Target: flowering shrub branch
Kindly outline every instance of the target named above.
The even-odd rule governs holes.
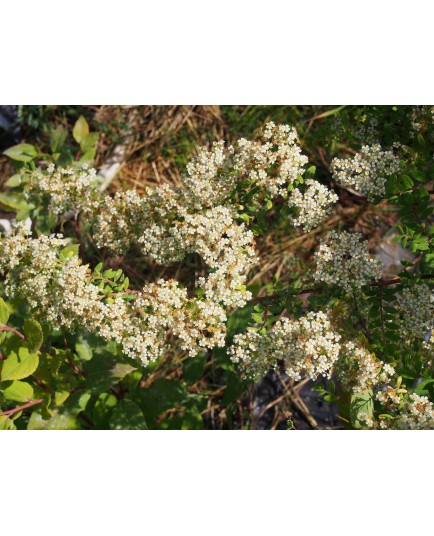
[[[331,179],[340,187],[352,189],[369,203],[389,203],[399,216],[399,242],[417,256],[416,262],[403,261],[403,270],[395,277],[385,278],[382,263],[359,232],[332,229],[321,239],[310,262],[287,272],[289,284],[273,287],[268,295],[258,297],[248,285],[248,276],[258,262],[256,239],[268,231],[266,220],[275,211],[306,233],[321,227],[335,211],[339,196],[315,177],[316,167],[306,168],[307,162],[294,127],[268,122],[257,139],[241,139],[227,148],[223,142],[215,142],[210,150],[202,147],[188,165],[179,187],[163,184],[140,193],[129,190],[105,194],[96,171],[84,163],[70,167],[25,165],[19,172],[19,185],[25,205],[12,232],[0,239],[0,273],[4,280],[0,311],[0,340],[2,347],[1,385],[3,400],[26,403],[0,413],[5,427],[13,428],[12,415],[35,405],[42,405],[30,424],[59,417],[58,410],[68,399],[74,420],[99,389],[88,379],[99,372],[90,369],[79,374],[64,333],[95,336],[103,349],[97,359],[83,342],[76,342],[75,351],[85,363],[94,363],[108,355],[123,361],[110,367],[109,382],[127,377],[142,365],[151,367],[168,355],[175,344],[189,359],[227,345],[229,358],[244,379],[257,382],[271,369],[282,370],[296,382],[304,378],[336,380],[338,389],[327,397],[338,402],[343,419],[355,428],[433,428],[434,306],[433,280],[434,258],[433,207],[426,172],[431,156],[424,150],[413,151],[396,139],[389,149],[377,143],[362,145],[359,151],[347,150],[351,157],[333,159],[330,166]],[[93,267],[83,259],[89,244],[88,236],[98,249],[113,255],[139,254],[141,261],[171,267],[195,256],[203,265],[193,288],[172,277],[132,287],[123,270],[103,269],[103,263]],[[251,324],[229,338],[227,323],[235,309],[251,308]],[[49,342],[63,334],[66,350],[49,351]],[[26,317],[22,326],[9,327],[6,323],[11,315]],[[94,139],[77,129],[75,138],[86,147]],[[70,221],[77,236],[73,240],[60,231]],[[51,386],[67,382],[65,392]],[[33,220],[31,229],[22,222],[29,216]],[[368,136],[375,138],[375,120]],[[66,364],[73,372],[65,372],[61,365]]]

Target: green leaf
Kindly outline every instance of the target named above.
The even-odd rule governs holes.
[[[262,314],[257,313],[253,313],[252,315],[252,319],[257,323],[263,323],[263,319]]]
[[[8,400],[25,403],[32,399],[34,395],[33,387],[29,383],[21,381],[13,381],[6,387],[1,390],[5,398]]]
[[[95,394],[107,391],[111,386],[117,383],[136,368],[126,363],[116,362],[112,356],[104,355],[95,356],[84,364],[84,371],[86,375],[85,387]]]
[[[33,145],[25,143],[21,143],[23,144],[16,145],[6,150],[3,154],[16,161],[26,162],[30,162],[38,156],[38,151]]]
[[[11,308],[1,297],[0,300],[0,325],[4,325],[8,322],[11,312]]]
[[[94,151],[95,149],[96,144],[98,140],[98,136],[99,136],[98,132],[91,132],[93,133],[88,133],[82,140],[80,143],[80,147],[83,152],[85,153],[89,151]]]
[[[366,390],[362,393],[353,393],[351,397],[350,408],[350,416],[352,425],[356,429],[360,429],[365,427],[364,422],[360,419],[362,415],[373,416],[373,394],[371,390]]]
[[[81,115],[80,115],[72,130],[72,135],[75,141],[79,144],[81,144],[81,143],[89,133],[89,126],[87,123],[86,119]]]
[[[85,410],[92,393],[80,391],[69,396],[61,406],[50,410],[50,414],[44,413],[40,410],[33,412],[29,421],[28,429],[37,430],[47,429],[50,430],[71,430],[80,429],[81,427],[77,419],[78,414]],[[61,399],[60,393],[58,398]]]
[[[122,383],[127,391],[130,393],[132,393],[138,388],[141,381],[143,377],[143,372],[137,370],[129,373],[122,379]]]
[[[43,333],[42,328],[39,322],[33,319],[27,319],[24,323],[24,333],[28,339],[27,345],[30,353],[35,353],[41,348],[43,340]]]
[[[16,428],[12,420],[6,416],[4,415],[0,415],[0,430],[12,430],[16,429]]]
[[[62,260],[67,260],[68,258],[72,258],[73,256],[77,256],[79,252],[79,244],[73,244],[67,246],[61,250],[59,254],[59,258]]]
[[[84,361],[89,361],[93,356],[92,348],[87,340],[82,339],[81,342],[76,343],[75,348],[78,357]]]
[[[414,183],[410,176],[404,174],[398,179],[403,191],[411,189],[413,187]]]
[[[13,188],[19,186],[21,183],[21,175],[19,174],[14,174],[5,182],[5,186]]]
[[[204,428],[203,420],[202,416],[198,408],[194,407],[187,408],[184,413],[181,429],[186,430],[195,430]]]
[[[316,172],[316,166],[311,166],[306,170],[305,174],[305,178],[308,179],[312,179],[314,176]]]
[[[63,146],[66,140],[67,136],[67,131],[62,125],[58,125],[56,128],[51,130],[50,135],[50,148],[53,153],[58,153]]]
[[[21,193],[17,192],[10,191],[6,193],[0,193],[0,201],[1,205],[7,209],[10,209],[16,211],[20,210],[23,206],[27,205],[24,200]]]
[[[84,153],[79,160],[79,164],[83,164],[93,162],[94,158],[95,158],[96,150],[94,149],[90,149],[85,152]]]
[[[106,430],[110,429],[110,420],[113,409],[117,405],[118,401],[114,395],[110,393],[101,393],[96,401],[94,406],[92,410],[92,420],[96,429],[102,429]]]
[[[178,382],[174,380],[158,379],[152,385],[145,389],[136,390],[135,399],[140,406],[149,425],[160,415],[166,411],[180,406],[185,401],[187,394],[184,387]]]
[[[32,374],[37,369],[39,362],[39,358],[37,354],[29,352],[28,348],[22,347],[18,349],[18,354],[15,352],[11,352],[7,359],[3,361],[1,372],[1,381],[12,380],[19,380],[27,377]]]
[[[97,264],[94,269],[93,272],[95,275],[99,275],[101,274],[101,270],[103,266],[103,265],[102,261],[101,263]]]
[[[336,387],[334,382],[330,380],[331,381],[328,381],[327,387],[328,391],[332,394],[336,394]]]
[[[54,398],[54,402],[56,406],[61,406],[68,398],[70,394],[70,390],[60,390],[55,392]]]
[[[135,402],[128,400],[122,400],[113,410],[110,421],[110,429],[115,430],[140,430],[147,429],[146,421],[140,407]]]
[[[428,179],[425,176],[421,171],[417,170],[413,170],[412,173],[413,178],[417,181],[422,183],[427,182]]]
[[[428,386],[434,383],[434,379],[427,379],[418,384],[415,390],[415,393],[419,395],[425,395],[425,396],[429,394],[429,391],[425,388]]]
[[[51,417],[47,420],[43,419],[42,415],[37,412],[33,412],[30,417],[27,429],[30,430],[75,430],[81,428],[76,418],[69,412],[57,409],[52,411]]]
[[[414,252],[419,251],[424,251],[429,250],[429,245],[426,237],[422,236],[419,236],[419,237],[412,241],[411,248]]]
[[[86,120],[83,116],[80,116],[75,124],[73,128],[73,137],[78,144],[81,144],[82,142],[86,137],[89,133],[89,128],[88,124]]]
[[[251,319],[251,315],[253,311],[254,304],[250,301],[244,308],[238,309],[232,314],[230,316],[228,320],[227,325],[228,338],[232,338],[235,334],[243,332],[249,324]]]
[[[423,147],[425,147],[426,143],[426,142],[422,134],[420,133],[418,133],[417,136],[417,140],[419,144]]]

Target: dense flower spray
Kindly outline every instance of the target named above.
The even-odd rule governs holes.
[[[326,239],[322,241],[318,250],[315,254],[316,268],[314,275],[315,281],[322,282],[331,286],[335,285],[344,289],[349,292],[355,289],[359,289],[371,281],[380,279],[382,274],[382,265],[381,261],[372,257],[369,253],[366,242],[361,242],[361,234],[357,233],[339,232],[331,231]]]
[[[379,144],[371,146],[363,146],[360,152],[352,158],[343,159],[335,158],[331,165],[331,171],[335,180],[344,186],[349,186],[354,188],[358,192],[366,196],[368,200],[372,200],[377,196],[384,197],[387,178],[394,174],[399,172],[399,158],[391,151],[383,151]]]

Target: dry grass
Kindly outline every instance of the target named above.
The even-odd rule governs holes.
[[[98,145],[97,166],[110,160],[116,147],[121,146],[123,166],[112,185],[112,189],[132,187],[140,191],[145,187],[167,182],[178,186],[183,167],[185,155],[179,154],[180,144],[184,152],[193,154],[195,146],[208,144],[211,139],[224,139],[227,132],[218,106],[101,106],[96,110],[95,122],[111,126],[111,135],[102,133]],[[113,139],[117,143],[113,147]]]

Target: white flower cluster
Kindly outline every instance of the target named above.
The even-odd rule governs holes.
[[[380,416],[377,421],[370,417],[366,417],[365,421],[368,427],[372,429],[378,428],[383,429],[412,430],[434,430],[434,406],[426,396],[421,396],[414,393],[409,393],[405,388],[395,388],[389,385],[386,390],[377,393],[376,398],[382,405],[386,411],[390,412],[390,417],[386,417]]]
[[[404,329],[414,337],[422,339],[426,336],[426,334],[434,329],[434,291],[428,284],[421,282],[413,286],[404,288],[400,293],[397,300],[397,305],[403,318],[403,323]]]
[[[24,194],[27,200],[38,206],[46,207],[51,212],[55,214],[60,215],[89,203],[94,194],[94,190],[96,185],[96,173],[95,169],[88,169],[86,164],[81,168],[55,168],[54,164],[50,164],[45,172],[41,169],[27,170],[23,171],[21,176],[23,184],[25,185]]]
[[[175,227],[173,233],[176,238],[185,243],[187,252],[197,252],[204,260],[211,270],[206,278],[202,277],[198,279],[198,285],[205,290],[205,296],[208,300],[228,306],[243,306],[251,297],[251,293],[245,290],[246,272],[256,260],[253,244],[254,240],[252,232],[246,229],[245,225],[236,223],[233,210],[220,206],[208,210],[204,212],[186,216],[181,226]]]
[[[169,202],[174,199],[171,189],[167,187],[153,191],[149,196],[140,197],[136,194],[128,193],[118,194],[102,205],[95,228],[95,240],[99,247],[104,245],[119,252],[124,252],[136,242],[143,253],[150,256],[157,263],[165,265],[181,261],[187,253],[199,253],[211,271],[206,278],[200,277],[197,284],[205,291],[206,298],[216,303],[222,302],[227,306],[243,306],[251,296],[244,288],[247,272],[256,260],[254,249],[254,237],[244,224],[235,222],[236,213],[231,206],[217,206],[190,214],[176,205]],[[158,205],[154,203],[157,193],[159,197]]]
[[[250,331],[234,336],[234,343],[229,349],[229,353],[233,362],[238,363],[243,374],[254,379],[259,379],[270,368],[276,365],[277,361],[283,361],[286,373],[296,381],[307,376],[314,380],[320,375],[330,377],[333,366],[337,360],[341,349],[340,340],[341,336],[334,331],[326,314],[322,312],[310,312],[298,320],[291,320],[284,318],[278,321],[267,335],[263,336],[254,331]]]
[[[264,377],[269,370],[277,367],[277,362],[279,358],[276,353],[273,343],[273,338],[269,335],[265,336],[253,330],[249,330],[244,333],[238,334],[234,336],[233,345],[229,347],[228,352],[232,361],[238,365],[242,376],[245,378],[252,379],[256,381]]]
[[[322,312],[308,312],[307,315],[295,321],[290,321],[285,318],[277,322],[274,327],[275,343],[281,356],[285,362],[285,370],[290,377],[297,380],[307,376],[314,380],[320,375],[330,378],[333,366],[339,357],[341,336],[334,331],[326,314]]]
[[[185,201],[190,206],[195,209],[223,204],[229,196],[231,190],[234,186],[235,182],[235,177],[230,171],[230,164],[227,153],[225,154],[223,141],[214,143],[211,152],[204,147],[200,148],[197,155],[187,166],[187,175],[182,177]]]
[[[372,146],[363,146],[360,152],[352,158],[341,159],[335,158],[332,162],[330,169],[335,180],[345,186],[349,186],[368,198],[368,200],[372,200],[377,196],[384,197],[387,177],[399,172],[399,158],[391,151],[383,151],[380,145],[377,144]]]
[[[399,418],[393,423],[395,428],[405,430],[411,429],[428,430],[434,430],[434,407],[433,405],[426,396],[420,396],[413,393],[408,396],[410,400],[405,403],[403,408],[400,411]]]
[[[295,129],[283,125],[278,127],[271,122],[266,125],[261,141],[240,140],[236,148],[231,147],[225,152],[223,142],[215,142],[211,151],[202,148],[187,167],[187,174],[183,176],[181,189],[164,185],[148,190],[141,196],[131,191],[116,193],[114,197],[97,195],[95,188],[95,171],[71,169],[57,170],[52,166],[45,172],[37,171],[30,175],[25,188],[28,196],[44,196],[46,205],[57,215],[71,208],[82,209],[87,220],[93,223],[93,238],[98,247],[106,247],[121,255],[134,246],[139,246],[142,252],[160,264],[165,265],[181,261],[187,253],[197,253],[203,257],[211,272],[207,278],[200,278],[199,283],[209,300],[227,305],[243,305],[250,296],[244,288],[247,272],[255,260],[253,235],[245,226],[236,222],[237,213],[228,197],[238,181],[253,181],[274,196],[286,191],[286,187],[294,182],[307,160],[301,153]]]
[[[318,250],[314,255],[316,263],[316,269],[314,273],[314,279],[318,282],[323,282],[330,286],[336,285],[347,291],[354,289],[359,289],[365,285],[370,281],[380,279],[382,275],[382,264],[380,260],[376,259],[369,254],[366,242],[360,242],[361,237],[361,233],[349,233],[345,231],[339,233],[335,231],[331,231],[326,239],[322,241]]]
[[[137,236],[139,236],[143,226],[148,223],[148,217],[143,221],[143,208],[144,201],[142,197],[132,190],[117,192],[114,197],[107,195],[100,199],[86,206],[84,210],[89,220],[94,219],[94,227],[92,235],[95,242],[98,247],[108,247],[112,252],[123,254],[137,241]]]
[[[338,200],[338,196],[332,191],[317,181],[309,178],[305,183],[307,188],[303,194],[297,187],[291,193],[288,200],[289,207],[296,207],[299,212],[297,218],[293,220],[293,225],[302,227],[305,232],[308,232],[319,225],[333,211],[333,206]]]
[[[345,344],[342,349],[343,357],[339,362],[336,368],[342,387],[347,391],[362,392],[379,384],[389,382],[396,374],[394,368],[390,365],[381,361],[374,355],[364,348],[350,341]]]
[[[308,161],[307,157],[301,154],[301,149],[298,143],[298,138],[296,130],[286,125],[276,126],[273,122],[269,122],[265,126],[261,141],[251,141],[243,138],[238,141],[235,147],[229,148],[233,155],[234,168],[241,176],[250,180],[269,193],[272,198],[285,193],[288,185],[293,184],[299,174],[303,173],[303,167]]]
[[[99,278],[94,278],[88,266],[84,265],[78,256],[62,258],[59,252],[68,244],[61,235],[43,236],[35,240],[19,233],[0,240],[0,273],[5,276],[5,287],[8,295],[19,294],[26,300],[35,315],[55,328],[64,328],[71,330],[82,328],[97,334],[107,341],[115,341],[121,345],[124,353],[145,363],[156,359],[162,355],[168,333],[172,333],[180,339],[182,348],[195,356],[201,349],[224,345],[226,314],[223,308],[214,302],[191,299],[187,296],[187,291],[172,280],[148,284],[129,301],[125,300],[122,292],[107,296],[97,284]]]

